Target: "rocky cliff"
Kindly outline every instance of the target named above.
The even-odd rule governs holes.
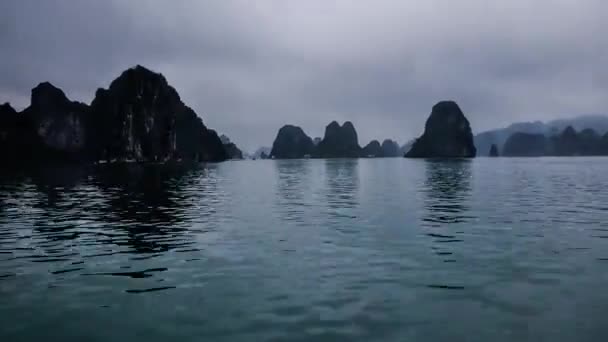
[[[221,134],[220,139],[225,149],[229,159],[243,159],[243,152],[238,148],[236,144],[231,141],[228,136]]]
[[[91,140],[91,148],[97,155],[97,159],[118,160],[125,159],[163,161],[175,157],[177,150],[177,144],[176,123],[178,114],[186,109],[174,88],[169,85],[164,77],[140,66],[124,71],[116,80],[111,83],[109,89],[99,89],[91,106],[91,130],[94,134]]]
[[[53,86],[52,84],[47,82],[42,83],[32,90],[31,101],[31,105],[21,114],[35,126],[36,132],[42,143],[44,149],[60,154],[67,155],[74,157],[82,157],[87,140],[86,123],[88,112],[88,106],[84,104],[68,100],[63,91]]]
[[[107,89],[99,89],[90,107],[82,103],[70,101],[62,90],[45,81],[32,90],[31,105],[21,113],[16,113],[8,104],[1,107],[0,148],[4,156],[8,155],[5,146],[13,146],[10,158],[16,161],[57,161],[61,160],[96,161],[100,160],[115,161],[133,160],[138,161],[165,161],[173,159],[191,159],[203,161],[218,161],[226,159],[227,155],[223,145],[215,132],[207,129],[193,110],[184,105],[174,88],[169,85],[164,77],[140,66],[124,71]]]
[[[313,140],[299,127],[291,125],[284,125],[279,131],[273,145],[271,152],[270,157],[278,159],[291,159],[309,157],[313,155],[315,151],[315,146]]]
[[[423,135],[415,141],[412,147],[405,157],[413,158],[471,158],[476,156],[476,149],[474,145],[472,131],[469,122],[457,104],[452,101],[443,101],[435,105],[432,110],[431,114],[426,123]]]
[[[403,156],[400,150],[400,147],[397,142],[394,141],[390,139],[385,139],[382,144],[382,149],[384,158],[385,157],[401,157]]]
[[[99,89],[91,105],[91,117],[89,121],[91,136],[89,148],[95,159],[113,160],[164,161],[172,159],[183,159],[199,161],[221,161],[228,157],[217,133],[206,128],[202,121],[191,108],[185,105],[176,91],[167,81],[163,75],[153,72],[141,66],[137,66],[124,72],[110,84],[109,89]]]
[[[374,140],[367,145],[362,149],[361,156],[367,158],[380,158],[384,156],[382,147],[379,142],[380,141]]]
[[[18,149],[17,143],[20,138],[20,135],[17,128],[18,122],[18,114],[8,102],[4,104],[0,105],[0,157],[4,160],[9,160],[13,159]]]
[[[341,126],[335,121],[333,121],[326,127],[324,137],[317,147],[317,155],[322,158],[356,158],[361,156],[361,147],[359,146],[357,133],[352,123],[348,121]]]

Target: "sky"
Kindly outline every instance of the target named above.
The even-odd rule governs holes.
[[[312,137],[322,136],[326,125],[333,120],[354,122],[362,146],[372,139],[392,138],[402,143],[420,135],[433,105],[440,100],[456,100],[468,118],[475,133],[520,121],[544,120],[608,112],[608,0],[520,0],[498,1],[476,0],[382,0],[366,1],[344,0],[103,0],[1,0],[0,13],[0,102],[10,102],[20,110],[29,104],[30,89],[45,80],[63,89],[70,99],[90,103],[97,88],[106,87],[125,69],[140,64],[163,74],[187,104],[197,112],[207,126],[225,134],[246,151],[271,145],[279,128],[286,124],[299,125]]]

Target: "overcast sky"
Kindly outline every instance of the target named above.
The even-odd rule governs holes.
[[[503,126],[515,121],[543,120],[589,113],[608,113],[608,0],[519,0],[499,1],[477,0],[361,0],[185,0],[159,1],[91,0],[0,0],[0,102],[9,101],[20,109],[28,105],[30,89],[42,81],[49,81],[63,89],[71,99],[90,103],[97,87],[105,87],[125,69],[140,64],[164,74],[189,106],[193,107],[208,126],[228,135],[246,150],[250,151],[262,145],[271,145],[278,129],[286,123],[302,126],[311,137],[322,136],[325,126],[332,120],[351,120],[358,130],[362,146],[372,139],[394,138],[402,143],[420,134],[433,103],[445,99],[455,99],[468,117],[475,132]]]

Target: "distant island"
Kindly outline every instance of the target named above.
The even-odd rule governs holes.
[[[608,133],[601,136],[592,129],[588,128],[578,132],[570,125],[563,132],[549,136],[538,133],[526,133],[520,132],[512,134],[505,143],[502,154],[503,156],[520,157],[554,156],[608,156]]]
[[[290,125],[283,126],[278,132],[273,144],[269,157],[275,159],[323,158],[365,158],[398,157],[403,156],[401,149],[397,143],[390,139],[385,139],[381,145],[377,140],[374,140],[362,148],[359,144],[357,132],[352,122],[347,121],[340,125],[337,121],[333,121],[326,126],[324,137],[312,139],[305,133],[301,127]]]
[[[90,105],[69,100],[63,91],[48,82],[41,83],[32,90],[30,105],[19,113],[8,103],[0,105],[0,157],[9,165],[33,164],[43,162],[83,162],[90,163],[190,161],[199,162],[217,162],[232,159],[361,158],[397,157],[422,158],[472,158],[480,155],[496,157],[579,156],[608,155],[608,116],[587,116],[569,120],[558,120],[545,124],[539,122],[514,124],[504,129],[483,132],[474,136],[469,122],[455,101],[442,101],[434,105],[420,137],[401,146],[391,139],[373,140],[361,148],[354,124],[348,120],[341,125],[335,120],[326,126],[323,138],[311,138],[298,126],[286,125],[279,129],[272,146],[261,148],[251,155],[246,155],[225,135],[219,136],[214,130],[207,128],[195,111],[183,103],[178,93],[167,81],[163,75],[138,65],[125,71],[111,83],[108,89],[98,89]]]
[[[488,156],[493,144],[496,146],[497,152],[503,151],[507,140],[516,133],[521,133],[535,135],[541,135],[546,138],[550,138],[558,135],[565,131],[568,127],[572,127],[575,131],[581,133],[589,129],[593,130],[595,134],[604,139],[608,139],[605,135],[608,133],[608,116],[604,115],[595,114],[593,115],[582,115],[567,119],[562,119],[545,122],[538,121],[530,122],[522,122],[514,123],[504,128],[491,130],[478,133],[474,137],[474,143],[478,150],[478,155],[484,156]],[[539,153],[530,152],[523,155],[532,156]],[[514,140],[520,140],[516,136]],[[545,155],[544,151],[541,155]],[[520,138],[523,137],[518,134]]]
[[[433,106],[432,111],[425,125],[425,129],[423,135],[415,141],[410,151],[406,153],[405,157],[416,158],[474,158],[476,155],[476,148],[474,144],[472,131],[469,122],[458,105],[452,101],[442,101]]]

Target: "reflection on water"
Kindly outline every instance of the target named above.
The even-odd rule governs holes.
[[[465,223],[473,218],[469,215],[470,208],[467,203],[471,194],[471,160],[427,160],[425,164],[426,178],[424,187],[426,196],[424,202],[425,214],[422,220],[422,226],[426,231],[426,235],[432,238],[434,242],[432,248],[435,254],[444,258],[444,262],[455,262],[453,249],[449,247],[454,243],[458,243],[463,241],[462,235],[463,231],[461,224]]]
[[[330,214],[337,218],[354,218],[353,209],[357,207],[359,203],[359,160],[357,159],[350,159],[336,160],[328,159],[324,160],[326,187],[325,195]]]
[[[608,159],[479,159],[472,161],[428,161],[397,159],[366,160],[313,160],[234,162],[190,167],[129,165],[82,168],[59,167],[8,176],[0,171],[0,322],[0,341],[105,341],[122,340],[145,341],[394,341],[413,340],[436,341],[605,341],[608,335],[603,319],[608,313],[608,294],[602,290],[608,280],[608,214]]]
[[[129,260],[143,260],[156,257],[170,251],[176,252],[193,250],[194,241],[188,236],[191,226],[184,219],[193,208],[193,204],[207,195],[205,191],[186,191],[195,184],[207,183],[208,169],[199,167],[192,168],[172,166],[134,165],[126,165],[99,167],[87,170],[80,167],[56,167],[38,170],[22,179],[24,185],[4,184],[0,195],[2,203],[12,208],[2,216],[0,223],[4,227],[0,233],[0,246],[9,243],[20,245],[22,240],[23,247],[18,247],[8,254],[13,256],[5,260],[21,266],[23,261],[39,263],[54,263],[49,273],[57,275],[80,271],[82,275],[93,275],[126,276],[134,278],[148,278],[155,272],[164,272],[167,268],[152,268],[141,271],[127,272],[116,271],[85,273],[87,263],[99,263],[118,255],[132,255]],[[120,269],[131,268],[131,265],[121,265]],[[8,229],[11,223],[20,229]],[[199,213],[205,216],[205,209]],[[140,290],[126,290],[135,293]]]
[[[307,208],[312,205],[310,198],[306,197],[308,187],[311,181],[311,164],[306,160],[279,160],[274,163],[277,175],[277,183],[276,210],[283,219],[287,221],[292,221],[299,224],[304,224],[307,213]]]
[[[425,201],[425,206],[427,209],[427,216],[423,220],[427,226],[434,227],[440,227],[444,224],[465,222],[471,218],[468,214],[469,208],[467,204],[471,189],[471,163],[467,160],[441,161],[434,161],[430,160],[426,162],[426,168],[425,193],[427,197]]]

